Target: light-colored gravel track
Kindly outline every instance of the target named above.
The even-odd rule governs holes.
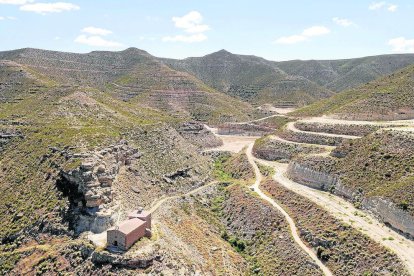
[[[261,178],[260,172],[254,161],[260,162],[274,168],[276,172],[273,178],[282,185],[294,192],[309,199],[325,209],[328,212],[335,217],[350,225],[355,229],[363,233],[392,251],[401,259],[406,266],[410,274],[414,276],[414,241],[408,239],[389,228],[369,214],[361,210],[356,209],[351,203],[337,196],[299,184],[291,180],[285,175],[288,165],[276,162],[272,162],[255,158],[251,154],[254,140],[259,137],[232,136],[227,138],[223,135],[219,135],[219,137],[226,140],[226,145],[222,148],[229,148],[233,151],[241,150],[244,146],[248,146],[247,151],[247,155],[257,175],[255,184],[252,187],[261,197],[267,201],[284,214],[290,225],[294,239],[300,245],[301,240],[297,241],[293,234],[296,230],[291,225],[286,215],[288,215],[275,201],[270,198],[259,189]],[[326,117],[299,120],[302,122],[315,122],[331,124],[346,124],[375,125],[384,126],[384,129],[393,129],[403,131],[414,131],[414,120],[395,121],[383,122],[357,121],[349,121],[330,118]],[[357,136],[341,135],[327,133],[309,132],[310,133],[334,137],[340,137],[350,139],[357,139]],[[271,139],[276,139],[283,142],[322,147],[321,145],[294,142],[285,140],[272,134]],[[289,130],[297,132],[305,132],[295,128],[294,122],[290,122],[287,126]],[[335,147],[327,146],[322,146],[327,149],[327,154]],[[311,250],[304,245],[307,248],[300,247],[309,254],[306,249]],[[400,125],[403,127],[391,127],[395,125]]]
[[[289,179],[286,175],[288,165],[259,159],[254,160],[274,168],[276,172],[273,179],[290,190],[314,202],[323,208],[332,215],[358,230],[377,242],[390,249],[401,258],[404,263],[411,274],[414,275],[414,241],[408,239],[389,228],[372,216],[365,212],[354,207],[353,204],[339,197],[326,192],[314,189],[297,183]]]
[[[316,264],[323,271],[324,275],[333,275],[329,269],[319,260],[314,251],[305,244],[300,238],[295,222],[285,210],[271,198],[265,194],[260,190],[260,184],[262,181],[262,175],[257,165],[254,160],[252,153],[253,143],[251,143],[247,148],[246,152],[249,162],[253,168],[255,173],[256,178],[255,179],[255,183],[250,188],[255,191],[262,199],[268,202],[280,212],[285,218],[288,223],[290,230],[292,236],[294,240],[299,246]]]
[[[317,135],[320,135],[328,137],[338,137],[348,139],[356,139],[360,138],[359,136],[343,135],[327,133],[320,132],[316,132],[304,131],[300,130],[295,127],[295,122],[290,122],[286,124],[286,129],[293,132],[301,133],[305,133]]]

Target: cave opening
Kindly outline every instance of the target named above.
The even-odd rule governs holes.
[[[65,210],[61,215],[64,222],[68,223],[69,229],[73,230],[75,229],[75,225],[79,215],[86,203],[83,194],[78,190],[78,186],[76,183],[69,181],[61,172],[56,181],[56,186],[59,192],[61,192],[62,197],[67,198],[69,206]]]

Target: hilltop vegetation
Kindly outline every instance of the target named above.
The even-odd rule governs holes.
[[[332,91],[337,92],[353,88],[381,77],[392,73],[397,70],[401,69],[414,63],[414,54],[404,54],[402,55],[385,55],[339,60],[319,60],[299,61],[301,60],[287,61],[278,63],[278,67],[285,71],[287,74],[298,75],[313,81],[318,84]]]
[[[134,48],[118,52],[93,52],[86,54],[67,53],[34,49],[24,49],[0,53],[0,59],[12,61],[38,77],[47,76],[50,82],[69,87],[92,87],[127,103],[143,105],[181,119],[194,119],[213,122],[241,120],[246,120],[258,114],[249,104],[242,102],[217,91],[187,73],[174,70],[163,64],[156,58],[144,51]]]
[[[212,134],[204,123],[211,125],[240,121],[254,121],[257,127],[277,129],[296,118],[290,117],[272,117],[258,121],[253,120],[271,113],[252,106],[267,103],[282,105],[302,105],[333,95],[327,80],[299,73],[279,68],[277,63],[252,56],[239,56],[223,51],[200,58],[190,58],[182,61],[159,59],[139,49],[132,48],[119,52],[95,52],[80,54],[30,49],[0,52],[0,211],[0,274],[32,273],[131,274],[129,258],[137,252],[145,257],[140,264],[148,270],[136,270],[143,273],[198,274],[319,274],[317,267],[292,239],[286,222],[281,214],[244,185],[252,182],[255,176],[246,154],[226,154],[206,153],[205,149],[221,145],[222,141]],[[379,131],[361,140],[343,143],[334,154],[343,158],[332,158],[331,170],[340,173],[345,184],[368,196],[379,196],[387,198],[412,215],[412,159],[414,146],[410,134]],[[126,213],[140,206],[148,209],[158,206],[155,214],[153,238],[140,240],[129,253],[122,255],[123,263],[114,263],[103,248],[91,246],[86,232],[98,233],[126,217]],[[376,98],[376,92],[349,97],[366,101],[342,111],[369,110],[368,106],[384,100],[391,102],[381,110],[401,111],[410,108],[413,66],[409,69],[367,85],[380,89],[384,98]],[[320,149],[273,140],[269,137],[257,140],[254,150],[277,160],[299,158],[302,154],[319,153]],[[360,245],[346,247],[339,236],[340,246],[320,253],[340,259],[337,248],[361,249],[368,242],[359,236]],[[369,59],[345,64],[350,69],[335,73],[358,72]],[[348,260],[340,260],[346,266],[344,274],[350,271],[365,272],[366,268],[359,270]],[[304,218],[297,217],[318,239],[321,229],[313,229]],[[404,62],[391,56],[384,59],[395,68]],[[268,176],[274,171],[261,165],[260,170]],[[353,237],[348,230],[341,229],[345,238]],[[378,57],[378,66],[387,66],[382,57]],[[364,163],[363,174],[356,165]],[[198,188],[207,183],[206,191]],[[218,186],[215,180],[226,182]],[[195,189],[198,195],[187,193]],[[380,69],[378,75],[389,69]],[[398,272],[397,264],[391,269]],[[388,263],[389,254],[383,258]]]
[[[369,197],[380,196],[388,199],[396,205],[414,215],[414,198],[412,192],[414,188],[414,173],[412,169],[414,165],[414,136],[411,132],[382,130],[372,134],[360,140],[345,143],[336,150],[337,155],[344,155],[335,166],[335,170],[341,177],[341,179],[345,185],[354,189],[358,189],[364,196]]]
[[[334,114],[342,118],[358,120],[390,120],[414,118],[414,66],[409,66],[402,70],[359,87],[339,93],[329,99],[325,99],[296,111],[292,114],[299,116],[319,116],[323,114]]]
[[[207,84],[227,94],[257,105],[269,103],[276,105],[290,105],[303,106],[331,96],[340,91],[356,87],[414,63],[414,55],[387,55],[343,60],[321,61],[315,60],[305,61],[297,60],[281,62],[269,61],[259,57],[233,54],[224,50],[222,50],[205,56],[181,60],[163,59],[164,63],[178,70],[189,72]]]
[[[414,160],[414,136],[411,132],[395,130],[379,130],[360,139],[345,141],[333,151],[330,157],[316,157],[312,156],[304,157],[298,157],[295,161],[307,168],[331,175],[335,175],[339,177],[341,183],[345,188],[341,193],[359,206],[365,198],[372,198],[379,197],[385,199],[401,210],[403,210],[412,216],[414,215],[413,180],[414,177],[412,168]]]
[[[316,100],[330,96],[332,92],[302,77],[289,75],[282,71],[273,63],[264,59],[253,56],[236,55],[222,50],[199,58],[189,58],[182,60],[164,60],[164,63],[169,65],[179,70],[187,71],[211,86],[227,94],[255,104],[262,104],[269,103],[277,105],[288,103],[302,105],[310,103]]]

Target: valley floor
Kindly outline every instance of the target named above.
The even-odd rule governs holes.
[[[299,184],[289,179],[286,175],[288,165],[277,162],[272,162],[256,158],[252,154],[253,142],[259,137],[231,136],[220,135],[225,145],[212,150],[224,150],[237,152],[244,148],[256,175],[256,181],[251,187],[260,197],[269,202],[283,214],[288,222],[294,239],[299,245],[318,265],[325,275],[332,275],[328,268],[317,258],[314,251],[304,244],[297,233],[295,223],[286,211],[276,202],[260,189],[260,185],[262,178],[260,171],[255,162],[272,167],[275,171],[273,179],[291,191],[308,199],[320,206],[336,218],[371,238],[373,240],[390,249],[402,260],[410,274],[414,276],[414,241],[410,240],[389,228],[371,215],[364,211],[356,208],[354,205],[338,196]],[[307,119],[301,120],[305,122],[317,122],[333,124],[353,124],[391,126],[403,125],[397,129],[407,131],[414,131],[414,120],[382,122],[354,121],[341,120],[324,117]],[[359,138],[356,136],[309,132],[329,137],[338,137],[352,139]],[[307,132],[296,129],[293,123],[288,123],[287,129],[296,132]],[[321,145],[316,145],[326,149],[325,154],[329,154],[334,147]],[[302,144],[295,142],[287,141],[277,136],[273,136],[274,139],[278,139],[291,143]]]

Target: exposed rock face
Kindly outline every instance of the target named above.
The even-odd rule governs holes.
[[[367,209],[371,211],[375,214],[382,220],[393,228],[409,234],[414,238],[414,217],[400,208],[399,208],[392,203],[379,197],[370,197],[372,198],[367,198],[362,201],[362,206]]]
[[[359,202],[362,208],[368,211],[385,223],[397,230],[407,234],[412,237],[414,237],[414,217],[407,212],[398,207],[390,201],[380,197],[365,197],[359,190],[343,185],[343,184],[338,176],[331,173],[327,173],[319,171],[307,166],[292,161],[289,165],[287,173],[288,177],[296,182],[313,188],[331,192],[355,202]]]
[[[128,257],[103,251],[104,252],[98,252],[94,251],[91,256],[91,261],[96,264],[99,265],[109,264],[113,266],[121,267],[132,269],[139,269],[147,268],[152,265],[155,258],[160,258],[160,256],[156,256],[155,254],[148,256]]]
[[[312,169],[295,162],[290,162],[287,174],[289,178],[297,182],[316,189],[325,190],[329,191],[334,189],[339,180],[337,176],[328,174],[318,171]]]
[[[109,147],[98,152],[94,152],[83,154],[82,163],[76,169],[61,173],[62,178],[66,181],[68,185],[73,187],[77,190],[71,192],[78,195],[72,197],[72,203],[75,213],[79,213],[78,219],[75,223],[74,228],[77,233],[88,230],[98,233],[107,229],[113,222],[116,216],[116,212],[117,206],[112,202],[113,196],[112,185],[116,178],[122,166],[129,166],[133,160],[140,157],[138,150],[127,145],[126,141],[121,141],[119,144]]]
[[[229,123],[218,126],[218,134],[223,135],[232,135],[253,136],[261,136],[272,133],[274,129],[264,126],[246,123],[242,124],[232,123]]]
[[[202,124],[197,122],[187,122],[180,125],[177,130],[179,134],[191,143],[201,148],[211,148],[221,146],[223,143],[221,139],[215,135],[210,131]]]

